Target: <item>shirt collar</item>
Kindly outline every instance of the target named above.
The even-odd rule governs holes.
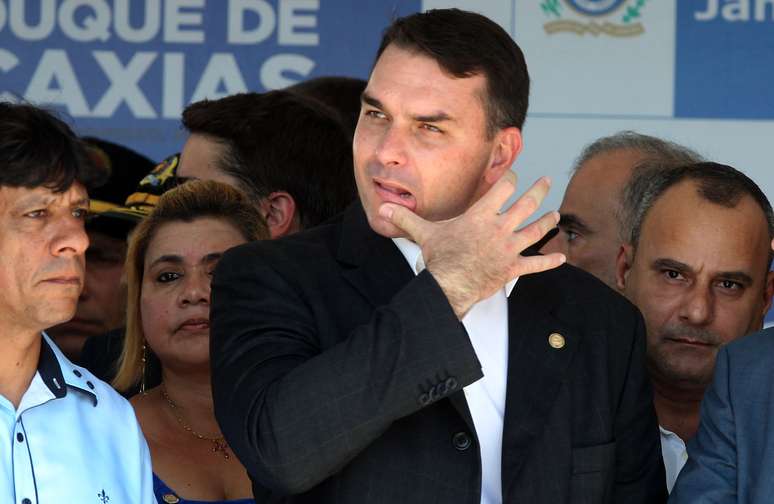
[[[48,340],[44,337],[41,341],[38,366],[37,370],[43,382],[55,397],[59,399],[66,396],[66,383],[63,376],[61,367],[53,350]]]
[[[666,429],[660,425],[659,426],[660,434],[664,437],[673,437],[678,439],[682,441],[682,439],[675,433]]]
[[[44,331],[42,336],[38,370],[40,377],[56,398],[63,398],[68,394],[66,385],[74,388],[90,396],[96,406],[98,402],[98,397],[96,393],[93,378],[85,376],[85,371],[74,366],[61,352]]]
[[[414,242],[405,238],[392,238],[393,241],[403,255],[412,270],[416,275],[426,268],[422,255],[421,248]],[[509,297],[518,279],[518,277],[505,284],[504,289],[504,293],[506,297]]]

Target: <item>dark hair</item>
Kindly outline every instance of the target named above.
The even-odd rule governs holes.
[[[334,111],[313,99],[287,91],[280,90],[266,93],[242,93],[215,100],[204,100],[188,106],[183,112],[182,124],[191,133],[207,136],[225,146],[223,155],[219,161],[219,169],[241,181],[244,190],[259,198],[267,197],[273,191],[286,191],[294,198],[301,225],[305,228],[315,226],[346,208],[356,198],[351,141],[343,124]]]
[[[486,94],[482,98],[486,110],[488,136],[492,136],[497,130],[508,127],[522,128],[526,117],[529,94],[529,77],[523,52],[506,31],[494,22],[482,15],[457,9],[437,9],[411,15],[396,20],[386,29],[377,53],[376,62],[388,46],[393,44],[399,48],[417,52],[435,60],[443,70],[455,77],[462,78],[480,74],[486,79]]]
[[[709,202],[729,208],[735,208],[744,195],[751,196],[761,209],[767,222],[769,241],[774,237],[774,214],[770,202],[758,186],[747,176],[733,167],[712,162],[702,162],[678,167],[642,166],[636,172],[624,190],[624,207],[630,209],[627,213],[630,232],[627,241],[636,249],[638,245],[645,218],[658,199],[670,188],[683,181],[690,180],[696,183],[697,194]],[[772,259],[771,251],[767,262],[770,264]]]
[[[315,99],[328,106],[339,114],[351,137],[354,133],[359,118],[361,107],[361,96],[367,85],[365,80],[356,78],[337,76],[328,76],[310,79],[284,89]]]
[[[49,111],[27,104],[19,104],[0,102],[0,186],[33,188],[43,186],[60,193],[69,189],[74,182],[79,182],[88,188],[98,185],[105,180],[105,173],[94,169],[87,157],[84,148],[69,126]]]

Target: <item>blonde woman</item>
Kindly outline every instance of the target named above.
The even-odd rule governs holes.
[[[210,279],[218,259],[227,249],[246,242],[269,237],[267,227],[259,212],[242,193],[231,187],[213,181],[193,181],[178,187],[164,194],[151,214],[137,226],[130,239],[126,265],[128,296],[126,339],[114,385],[118,390],[126,390],[142,382],[149,361],[158,359],[162,380],[160,385],[135,396],[131,401],[149,445],[154,473],[154,489],[158,503],[253,503],[251,485],[244,468],[232,453],[221,433],[214,415],[210,384],[209,337]]]

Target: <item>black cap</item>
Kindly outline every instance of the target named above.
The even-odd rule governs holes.
[[[148,216],[156,205],[161,194],[178,185],[176,171],[179,160],[179,154],[174,154],[157,165],[139,183],[135,191],[127,197],[123,205],[110,205],[102,206],[102,201],[90,206],[90,211],[97,216],[97,220],[104,218],[109,218],[122,221],[128,225],[130,229],[143,218]]]
[[[127,197],[134,192],[136,188],[145,175],[153,168],[154,162],[138,153],[126,147],[92,137],[83,137],[83,142],[90,160],[97,171],[104,171],[106,182],[96,187],[88,187],[91,213],[98,214],[109,208],[123,205]],[[124,239],[130,229],[119,223],[89,219],[86,228]]]

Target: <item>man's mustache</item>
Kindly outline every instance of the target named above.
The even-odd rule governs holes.
[[[661,329],[661,339],[687,339],[697,343],[716,346],[722,345],[722,339],[719,335],[708,329],[679,324],[670,324]]]

